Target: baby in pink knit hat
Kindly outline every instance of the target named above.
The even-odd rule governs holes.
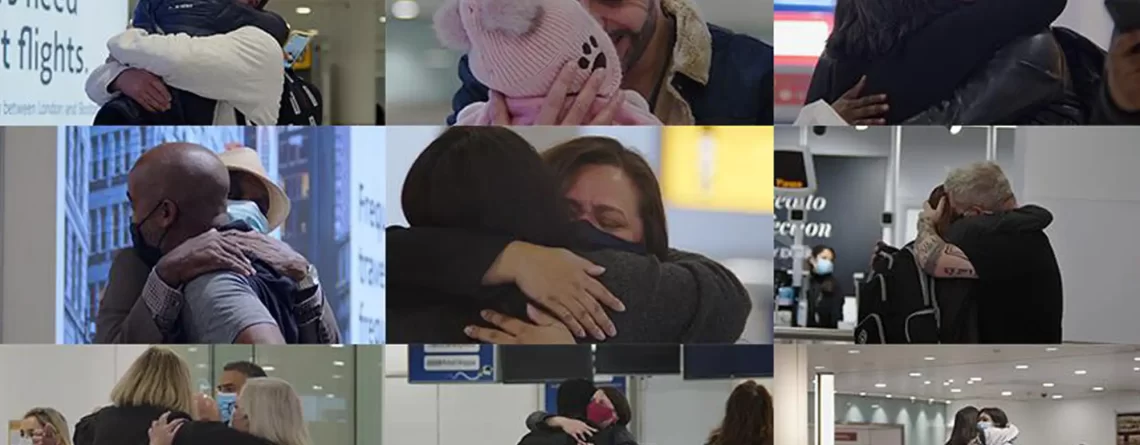
[[[435,30],[440,40],[449,47],[467,53],[470,69],[474,76],[491,90],[502,95],[513,125],[533,125],[543,105],[545,96],[550,92],[564,67],[573,63],[574,75],[567,96],[575,96],[581,91],[593,72],[601,71],[602,83],[587,115],[587,121],[597,115],[613,100],[620,100],[612,123],[620,125],[662,125],[650,111],[647,101],[636,92],[621,89],[622,73],[618,54],[605,31],[577,0],[448,0],[434,15]],[[468,105],[457,116],[457,125],[492,125],[496,108],[485,101]],[[564,105],[568,110],[575,100],[566,100]]]

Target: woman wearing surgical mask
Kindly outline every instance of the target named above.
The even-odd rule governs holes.
[[[978,429],[982,431],[984,439],[984,445],[1012,445],[1019,435],[1019,430],[1016,426],[1009,423],[1008,418],[1004,411],[998,408],[985,408],[980,411],[977,425]]]
[[[216,444],[269,445],[313,445],[304,419],[300,400],[293,388],[285,380],[269,377],[250,379],[240,393],[233,415],[232,429],[219,422],[188,422],[184,420],[172,420],[166,415],[154,422],[149,432],[150,440],[149,445],[212,445]]]
[[[841,320],[844,301],[844,295],[834,274],[834,263],[836,255],[833,249],[824,245],[816,245],[812,250],[812,254],[808,261],[810,269],[809,298],[813,309],[809,327],[837,328],[839,320]]]
[[[20,423],[20,445],[72,445],[71,438],[67,422],[63,415],[53,408],[33,408],[26,413]]]

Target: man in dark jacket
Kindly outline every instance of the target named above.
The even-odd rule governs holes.
[[[654,114],[666,125],[771,125],[773,121],[773,47],[752,37],[703,22],[690,0],[590,0],[585,2],[613,39],[621,57],[624,71],[623,88],[637,91],[648,101]],[[459,76],[463,85],[452,99],[453,113],[447,120],[449,126],[454,124],[457,113],[469,104],[489,100],[488,89],[473,77],[465,55],[459,62]]]
[[[1044,230],[1053,221],[1052,213],[1035,205],[1018,206],[1008,180],[995,163],[979,163],[952,171],[947,177],[945,187],[949,198],[932,210],[928,204],[919,221],[919,235],[915,242],[916,258],[927,273],[937,278],[976,279],[969,291],[969,300],[977,305],[977,340],[981,343],[1014,344],[1054,344],[1062,342],[1063,290],[1059,268],[1053,248]],[[934,223],[947,211],[963,216],[948,230],[956,243],[948,244],[935,228]]]

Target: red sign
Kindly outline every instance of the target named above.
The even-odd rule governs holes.
[[[835,436],[835,440],[838,442],[857,442],[858,438],[858,433],[853,431],[844,432],[836,431]]]
[[[816,12],[776,12],[774,16],[774,23],[776,47],[774,63],[778,66],[814,67],[819,56],[823,51],[826,41],[832,30],[834,17],[832,13]]]
[[[805,102],[808,88],[810,84],[811,77],[811,73],[777,73],[774,78],[774,101],[776,106],[802,106]]]

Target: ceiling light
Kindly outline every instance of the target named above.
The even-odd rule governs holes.
[[[1105,390],[1103,389],[1105,388],[1097,386],[1099,387],[1094,387],[1091,389],[1095,392],[1100,392]]]
[[[877,388],[885,388],[887,385],[884,383],[876,383],[874,386]]]
[[[332,344],[328,346],[331,348],[338,349],[345,347],[344,346],[343,344]]]
[[[313,388],[314,391],[320,391],[324,389],[322,387],[318,385],[314,385]]]
[[[331,376],[333,377],[331,378],[336,379],[341,379],[341,375],[335,374]]]
[[[275,367],[273,366],[263,366],[262,369],[267,372],[270,372],[275,371]]]
[[[855,125],[855,130],[860,131],[864,131],[868,129],[868,126],[862,125],[857,125],[856,127]]]
[[[392,4],[391,9],[392,14],[395,18],[403,20],[412,20],[418,17],[420,12],[420,7],[415,1],[409,0],[397,0]]]
[[[382,24],[386,23],[387,19],[386,16],[380,16],[379,18],[379,22]]]
[[[1140,362],[1140,357],[1134,357],[1134,361],[1139,362]]]
[[[300,15],[308,15],[312,13],[312,9],[309,7],[302,6],[296,8],[296,13]]]
[[[932,404],[936,401],[934,399],[930,399],[929,398],[928,403]]]
[[[1020,370],[1025,370],[1029,368],[1029,365],[1021,364],[1022,365],[1017,365],[1016,364],[1015,369]]]
[[[335,395],[330,393],[325,396],[329,399],[334,399],[335,397]]]
[[[951,393],[961,393],[962,391],[961,389],[957,388],[953,388],[949,391],[951,391]]]
[[[1001,394],[1002,396],[1007,397],[1012,396],[1012,392],[1010,391],[1005,391],[1001,392]]]
[[[338,367],[342,367],[346,365],[345,364],[343,361],[333,361],[333,365]]]
[[[823,370],[826,368],[823,366],[815,366],[814,369],[817,370]]]
[[[950,386],[951,383],[949,382],[945,382],[944,381],[943,386]]]
[[[1134,367],[1133,370],[1134,371],[1140,372],[1140,367]]]
[[[928,381],[924,381],[924,385],[930,385],[931,383],[931,381],[927,380]]]
[[[1084,370],[1077,370],[1073,372],[1076,375],[1086,375],[1088,371]]]
[[[1047,388],[1051,388],[1055,387],[1055,384],[1053,383],[1043,383],[1043,387]]]
[[[1052,396],[1052,399],[1058,400],[1063,398],[1063,395],[1057,394]]]
[[[859,354],[860,352],[860,351],[856,349],[851,349],[853,350],[848,350],[848,354]]]
[[[962,128],[961,126],[951,126],[949,130],[952,135],[957,135],[961,132]]]
[[[917,372],[913,372],[909,374],[911,378],[912,377],[921,377],[922,375],[921,373]]]
[[[973,380],[968,380],[967,383],[968,385],[972,385],[976,382]]]
[[[972,381],[979,382],[983,380],[981,377],[972,377],[968,380]]]
[[[912,401],[913,403],[916,399],[916,397],[912,396],[910,398],[911,403]]]
[[[1055,352],[1059,349],[1056,347],[1047,347],[1046,350],[1046,352]]]
[[[197,352],[198,348],[196,347],[189,347],[188,350],[188,352],[195,353],[193,352]]]
[[[872,407],[870,408],[875,409],[879,409],[880,407],[880,405],[875,404],[870,406]]]
[[[950,399],[949,401],[948,399],[945,403],[946,405],[950,405],[951,403]]]
[[[890,394],[886,394],[886,398],[888,399],[892,399],[894,397]]]
[[[954,383],[954,379],[948,379],[947,382],[950,383]]]
[[[859,396],[864,397],[866,396],[866,392],[861,392],[860,391]]]
[[[935,359],[935,357],[931,356],[927,356],[923,358],[925,359],[923,360],[928,361],[934,361]]]

